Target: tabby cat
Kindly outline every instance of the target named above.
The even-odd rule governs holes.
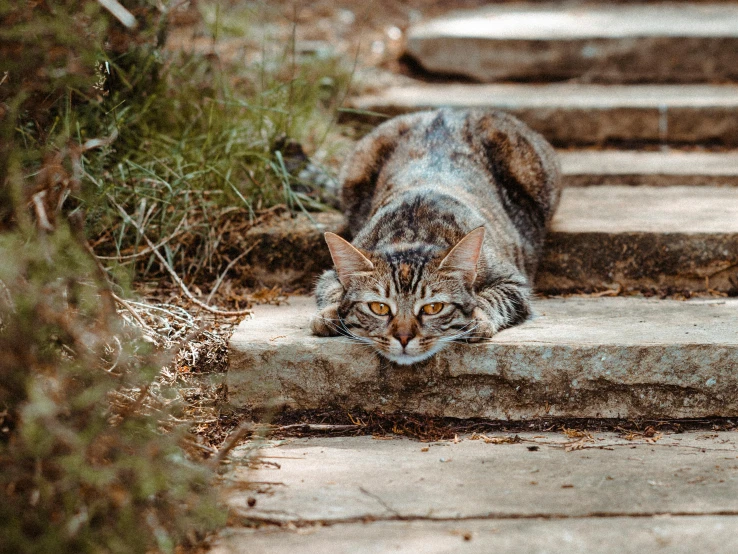
[[[509,326],[523,322],[530,314],[531,285],[540,255],[546,228],[558,203],[560,175],[554,151],[544,138],[513,117],[497,110],[439,110],[405,115],[386,122],[360,141],[341,171],[341,199],[353,240],[351,244],[333,233],[324,234],[335,266],[320,277],[316,290],[318,313],[311,321],[312,332],[318,336],[345,335],[371,346],[381,355],[398,364],[411,364],[428,358],[453,341],[480,341]]]

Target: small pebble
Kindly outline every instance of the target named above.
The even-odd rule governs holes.
[[[345,25],[352,25],[355,21],[356,17],[353,11],[346,9],[339,9],[338,12],[338,18],[341,23]]]
[[[249,507],[254,507],[256,504],[256,499],[253,497],[248,497],[247,499],[247,503]]]
[[[402,33],[401,29],[395,26],[394,26],[387,28],[386,33],[389,39],[394,41],[399,40],[402,38]]]

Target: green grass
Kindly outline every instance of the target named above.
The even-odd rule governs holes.
[[[161,248],[169,263],[190,282],[211,283],[227,263],[218,231],[224,217],[252,221],[260,211],[283,203],[292,211],[324,210],[322,191],[312,183],[300,182],[301,160],[288,150],[296,142],[309,154],[331,158],[331,139],[338,134],[337,113],[350,85],[352,64],[336,57],[300,56],[295,50],[294,38],[282,44],[268,37],[256,17],[264,17],[265,7],[253,4],[227,9],[215,2],[202,5],[206,20],[199,42],[217,44],[218,39],[242,37],[244,45],[252,50],[246,55],[171,52],[142,45],[98,64],[96,78],[103,86],[96,88],[73,86],[51,107],[55,117],[41,131],[34,120],[22,120],[15,130],[26,151],[27,180],[33,181],[50,146],[58,148],[69,140],[92,147],[80,154],[81,186],[69,199],[86,215],[86,234],[97,252],[122,281],[159,277],[165,273],[154,254],[136,255],[146,246],[140,230],[155,244],[175,235],[179,240],[170,240]],[[325,174],[332,176],[336,168],[327,165]],[[123,216],[115,204],[120,205],[130,218]]]
[[[300,160],[291,159],[284,146],[296,141],[311,153],[326,147],[326,139],[338,132],[335,115],[349,85],[350,69],[338,59],[298,58],[291,42],[275,52],[273,47],[263,48],[261,61],[244,64],[242,59],[223,61],[196,54],[159,52],[113,67],[113,80],[120,88],[99,104],[90,104],[85,111],[75,111],[71,125],[79,143],[92,136],[118,136],[109,146],[89,151],[83,156],[84,186],[80,201],[88,216],[87,232],[99,253],[112,257],[129,256],[141,250],[144,241],[135,226],[129,225],[110,201],[114,198],[155,244],[177,232],[188,240],[172,241],[163,247],[170,264],[190,278],[212,278],[224,263],[218,255],[217,228],[225,214],[251,220],[262,210],[282,203],[297,211],[321,210],[321,192],[309,183],[299,182]],[[150,257],[122,258],[120,264],[135,266],[139,277],[159,269],[157,260]],[[156,72],[156,86],[140,93],[135,78]],[[213,39],[220,33],[215,25]]]

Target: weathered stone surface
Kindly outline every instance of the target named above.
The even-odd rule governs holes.
[[[738,78],[738,5],[694,5],[679,3],[648,5],[499,5],[473,11],[459,12],[416,25],[408,31],[407,51],[426,71],[467,76],[485,83],[506,80],[540,81],[573,79],[606,82],[700,82]]]
[[[451,521],[384,521],[325,526],[293,530],[266,528],[261,529],[231,528],[222,533],[209,553],[218,554],[250,552],[256,554],[326,554],[330,553],[379,554],[390,552],[401,554],[435,554],[492,552],[498,554],[540,554],[548,552],[565,552],[569,554],[640,554],[654,552],[667,552],[671,554],[693,554],[699,552],[718,554],[732,554],[738,550],[738,516],[666,517],[630,517],[567,519],[473,520]]]
[[[680,151],[651,152],[647,151],[590,150],[560,151],[558,155],[561,165],[565,186],[620,185],[639,186],[738,186],[738,155],[734,152],[724,153]]]
[[[669,234],[675,233],[698,234],[738,234],[738,190],[730,187],[697,187],[675,186],[666,188],[652,187],[602,186],[571,189],[566,190],[552,222],[552,230],[557,233],[570,233],[598,231],[604,233],[643,232]]]
[[[323,238],[323,233],[327,231],[342,233],[345,223],[343,216],[335,212],[311,213],[312,222],[304,213],[292,214],[282,214],[248,231],[247,236],[254,246],[251,252],[245,256],[238,269],[246,281],[273,286],[311,286],[316,276],[324,270],[332,266],[332,260]]]
[[[495,444],[460,436],[460,442],[446,441],[423,443],[404,439],[375,440],[370,437],[291,439],[262,449],[254,471],[253,444],[234,449],[224,499],[231,509],[231,526],[217,536],[212,552],[303,553],[420,553],[477,552],[611,554],[657,552],[692,554],[696,552],[734,553],[738,547],[738,464],[735,432],[694,432],[631,440],[609,433],[594,433],[588,437],[569,437],[559,433],[520,433],[518,444]],[[283,527],[237,528],[239,522],[297,523]],[[241,455],[249,456],[251,469],[241,463]]]
[[[320,338],[309,335],[308,319],[315,309],[311,299],[292,297],[289,306],[260,308],[254,319],[242,322],[230,341],[230,367],[227,378],[231,403],[236,405],[267,406],[289,406],[305,409],[336,407],[411,411],[431,415],[520,419],[544,416],[581,417],[691,417],[738,416],[738,300],[661,301],[632,298],[549,299],[536,303],[537,317],[522,325],[502,332],[486,344],[456,344],[425,362],[411,366],[397,366],[381,359],[365,346],[340,337]]]
[[[536,285],[539,291],[585,290],[615,285],[642,290],[656,288],[729,291],[734,286],[729,280],[738,270],[738,187],[651,187],[601,186],[586,188],[570,188],[565,190],[547,242]],[[247,259],[251,278],[265,284],[310,286],[320,272],[331,267],[332,262],[322,236],[325,230],[340,232],[343,227],[343,219],[338,213],[314,214],[318,225],[314,225],[303,215],[279,218],[274,225],[251,230],[258,243]]]
[[[424,85],[390,88],[380,94],[356,98],[352,102],[353,108],[392,116],[410,112],[441,107],[485,107],[502,109],[518,117],[557,146],[655,143],[659,144],[706,143],[738,146],[738,120],[734,116],[738,107],[738,85],[590,85],[566,83],[536,85],[510,84],[484,85]],[[349,114],[350,116],[375,123],[382,119],[366,115]]]
[[[366,519],[389,520],[487,520],[547,518],[575,518],[672,515],[738,515],[738,451],[735,432],[666,435],[653,442],[642,439],[630,441],[611,433],[594,433],[584,440],[559,433],[520,433],[517,444],[494,444],[461,436],[459,442],[422,443],[408,439],[382,440],[365,437],[295,439],[283,445],[262,450],[263,460],[279,463],[278,469],[271,465],[255,470],[237,464],[229,476],[235,485],[225,499],[235,515],[265,521],[341,523]],[[249,492],[242,489],[249,481],[259,482]],[[247,497],[256,497],[256,505],[249,508]]]
[[[628,289],[667,288],[728,291],[734,286],[730,281],[738,272],[738,189],[730,187],[647,187],[604,186],[566,189],[554,218],[535,286],[541,291],[572,290],[590,287],[597,288],[610,283],[617,283]]]

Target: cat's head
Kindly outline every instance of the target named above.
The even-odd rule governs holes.
[[[381,252],[361,251],[333,233],[326,233],[325,237],[331,253],[339,280],[345,289],[338,311],[342,332],[373,347],[379,353],[395,363],[406,365],[427,359],[449,343],[473,336],[475,323],[471,316],[476,303],[472,291],[484,237],[484,227],[471,231],[449,251],[426,245],[397,245]]]

